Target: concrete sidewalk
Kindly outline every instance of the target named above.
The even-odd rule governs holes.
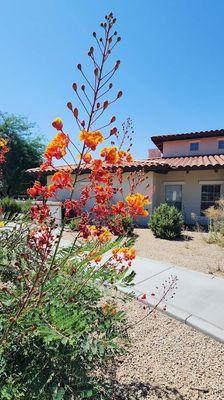
[[[187,269],[163,262],[137,256],[133,262],[132,267],[136,274],[134,281],[134,286],[129,289],[120,288],[121,291],[133,293],[138,298],[144,293],[147,295],[146,302],[152,306],[161,298],[163,288],[163,284],[168,285],[168,281],[171,276],[176,276],[178,280],[175,294],[173,298],[168,294],[166,303],[162,303],[158,308],[165,313],[197,329],[219,341],[224,342],[224,279],[210,275]],[[66,247],[71,245],[70,241],[63,238],[60,247]],[[111,256],[109,251],[103,258],[103,263]],[[168,305],[166,311],[163,311],[164,304]],[[155,296],[151,297],[151,293],[155,293]]]
[[[133,269],[136,273],[134,282],[134,286],[129,292],[133,291],[136,297],[140,297],[144,292],[147,296],[146,302],[151,305],[154,305],[161,295],[163,282],[166,286],[170,276],[176,276],[178,279],[174,297],[167,295],[167,310],[164,312],[189,325],[224,343],[224,279],[179,267],[174,266],[170,264],[141,257],[137,257],[133,262]],[[162,310],[164,306],[164,302],[159,308]],[[155,296],[151,296],[151,293],[155,293]]]

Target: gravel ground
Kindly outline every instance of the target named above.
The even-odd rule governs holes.
[[[198,399],[211,400],[224,400],[224,382],[223,378],[224,366],[224,348],[223,344],[219,343],[197,331],[169,317],[157,312],[155,318],[148,317],[138,325],[134,324],[148,312],[143,305],[134,300],[126,306],[127,307],[129,323],[135,325],[129,332],[132,342],[128,355],[121,359],[115,375],[115,400],[139,400],[148,399],[152,400],[156,399],[169,400],[194,400]]]
[[[210,244],[207,242],[208,238],[208,233],[184,231],[183,237],[179,240],[171,241],[159,239],[155,238],[149,229],[136,229],[135,232],[137,236],[137,239],[135,243],[135,247],[137,251],[137,255],[150,258],[157,260],[167,261],[176,265],[206,273],[211,273],[217,275],[224,276],[224,249],[215,244]]]

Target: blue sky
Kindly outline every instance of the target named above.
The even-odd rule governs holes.
[[[40,132],[49,140],[56,133],[51,126],[52,118],[61,115],[70,134],[77,135],[77,130],[66,104],[70,100],[75,104],[75,98],[71,86],[79,77],[75,66],[80,61],[84,64],[86,58],[85,54],[92,42],[91,32],[97,29],[97,25],[108,11],[113,11],[118,20],[117,29],[123,38],[116,52],[115,59],[121,59],[121,67],[116,79],[116,87],[123,90],[124,95],[116,109],[119,124],[131,116],[135,128],[133,153],[136,159],[147,157],[147,149],[151,146],[150,135],[224,128],[224,32],[223,28],[224,12],[224,0],[110,0],[40,0],[36,1],[24,0],[0,0],[1,9],[0,20],[1,53],[0,72],[0,110],[25,115],[30,121],[37,122]]]

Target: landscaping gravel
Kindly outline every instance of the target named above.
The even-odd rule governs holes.
[[[137,251],[137,255],[157,260],[165,261],[176,265],[206,273],[222,276],[224,276],[224,249],[216,244],[208,244],[209,234],[207,233],[193,231],[184,231],[181,239],[172,241],[155,238],[151,231],[148,229],[136,229],[135,232],[137,236],[137,239],[134,246]]]
[[[155,318],[151,317],[147,317],[144,321],[136,325],[138,320],[148,313],[144,305],[134,300],[125,306],[128,312],[128,319],[129,323],[135,326],[129,330],[130,337],[132,342],[129,350],[129,354],[120,359],[120,363],[116,370],[115,377],[115,393],[114,400],[139,400],[148,399],[152,400],[156,399],[169,400],[194,400],[198,399],[211,400],[224,400],[224,382],[223,378],[224,368],[224,348],[223,344],[219,343],[197,331],[173,319],[158,312],[156,312]]]

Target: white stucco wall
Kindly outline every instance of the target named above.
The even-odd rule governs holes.
[[[155,204],[154,198],[155,196],[155,190],[153,190],[154,184],[154,176],[153,172],[148,172],[144,174],[144,181],[138,184],[135,191],[141,193],[145,195],[149,195],[152,200],[152,204],[146,207],[150,215]],[[80,175],[77,182],[73,197],[74,198],[78,199],[80,195],[82,189],[89,184],[89,173],[84,175]],[[56,197],[50,200],[61,201],[63,202],[66,199],[70,198],[70,191],[65,189],[56,191]],[[123,173],[123,194],[125,198],[130,192],[130,187],[128,177],[131,173]],[[143,226],[147,225],[148,218],[140,217],[138,220],[139,225]],[[123,200],[121,193],[118,193],[114,195],[113,201],[114,203],[119,200]],[[115,175],[114,183],[114,187],[121,187]],[[51,185],[51,176],[47,176],[47,185]],[[136,181],[138,180],[136,175]],[[91,204],[89,202],[89,207]]]
[[[192,170],[187,173],[186,171],[170,171],[167,173],[163,174],[152,172],[148,172],[144,174],[145,180],[137,186],[136,191],[137,192],[150,196],[152,203],[147,208],[150,214],[152,213],[153,209],[160,204],[165,202],[165,183],[182,183],[182,210],[186,223],[194,223],[196,222],[205,223],[206,219],[200,216],[201,206],[201,188],[203,183],[211,183],[224,182],[224,171],[220,169],[216,172],[213,170]],[[88,178],[88,174],[79,176],[73,198],[79,198],[82,188],[89,184]],[[123,193],[125,198],[130,192],[130,187],[128,179],[129,173],[123,173]],[[66,190],[58,190],[56,198],[50,200],[61,201],[70,198],[70,192]],[[148,217],[144,218],[142,217],[138,219],[139,226],[146,226],[148,221]],[[120,199],[122,200],[121,193],[117,193],[114,197],[114,202],[116,202]],[[221,196],[224,197],[224,183],[221,183]],[[120,187],[115,177],[114,186]],[[47,180],[48,185],[51,181],[50,175]],[[192,214],[196,214],[196,220],[192,218]]]
[[[155,174],[154,178],[156,189],[155,206],[165,202],[165,182],[176,183],[183,183],[182,188],[182,211],[184,216],[187,223],[194,223],[195,221],[192,217],[192,213],[196,215],[196,221],[201,223],[206,222],[206,219],[200,216],[201,210],[201,193],[202,183],[212,183],[223,182],[221,185],[221,196],[224,197],[224,170],[219,170],[216,172],[213,170],[192,170],[187,173],[186,171],[171,171],[166,174]]]
[[[224,139],[223,135],[222,137],[204,138],[192,140],[181,140],[164,142],[163,145],[163,156],[166,157],[173,157],[185,155],[188,156],[192,155],[213,154],[223,154],[223,149],[218,149],[218,141],[220,140],[224,140]],[[193,142],[198,142],[199,144],[199,150],[197,151],[190,151],[190,143],[192,143]]]

